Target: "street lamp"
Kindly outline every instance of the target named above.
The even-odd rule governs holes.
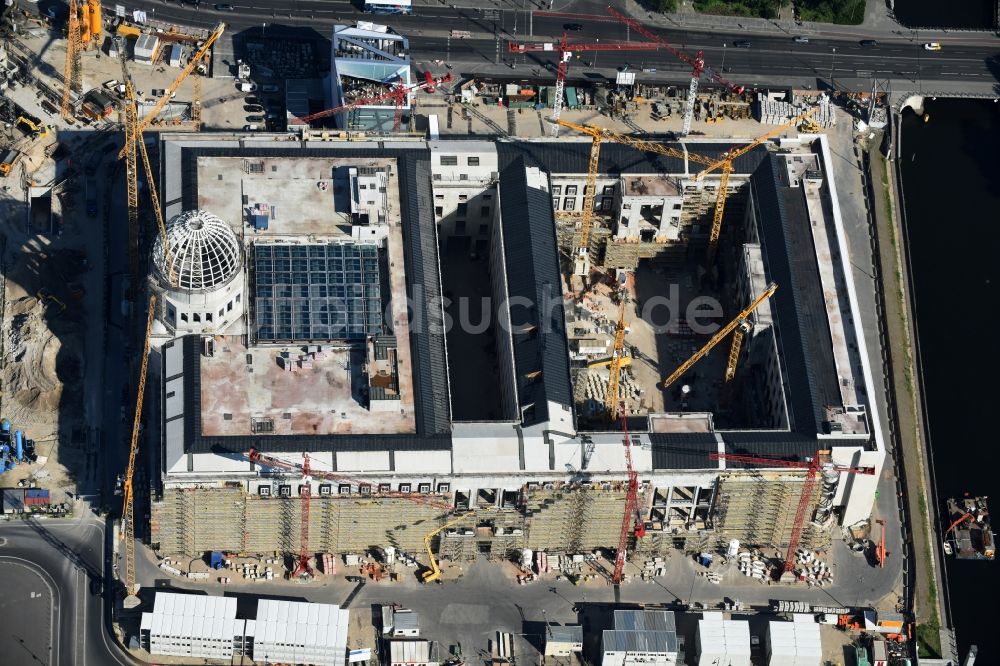
[[[596,50],[594,52],[593,67],[596,68],[597,57],[600,51]],[[599,44],[599,38],[595,38],[595,44]]]
[[[723,44],[723,49],[724,49],[722,62],[721,69],[724,74],[725,72],[725,61],[727,49],[727,44],[725,41]]]
[[[835,62],[836,48],[833,46],[832,51],[831,67],[830,82],[831,88],[835,88],[834,76],[835,68]]]

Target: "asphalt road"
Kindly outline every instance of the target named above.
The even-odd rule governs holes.
[[[32,616],[15,617],[8,613],[4,614],[4,632],[10,631],[25,641],[15,649],[30,650],[34,658],[16,659],[17,652],[5,652],[4,663],[41,663],[56,666],[129,666],[138,663],[118,648],[106,630],[110,616],[110,592],[104,573],[107,568],[104,553],[105,526],[93,517],[77,521],[35,520],[0,525],[0,576],[5,576],[4,567],[25,566],[44,582],[39,584],[52,599],[52,619],[33,626],[28,622]],[[56,638],[51,654],[29,648],[43,640],[47,645],[49,632]],[[0,635],[0,645],[5,645],[4,635]]]
[[[580,14],[573,18],[506,9],[495,22],[480,9],[444,6],[417,7],[415,15],[375,17],[360,13],[345,0],[256,0],[233,3],[234,11],[215,11],[213,3],[203,3],[200,7],[161,0],[131,0],[127,9],[144,9],[151,18],[208,28],[223,20],[228,24],[230,36],[245,30],[276,30],[281,26],[314,28],[325,36],[332,24],[365,19],[387,23],[410,38],[412,59],[417,62],[449,58],[459,71],[475,72],[497,66],[497,32],[501,37],[501,65],[505,72],[512,62],[520,69],[542,68],[546,62],[555,63],[554,54],[528,54],[515,57],[506,52],[506,39],[516,36],[519,41],[550,42],[560,37],[568,20],[580,24],[583,29],[569,33],[571,42],[647,41],[602,12],[603,3],[585,2],[570,3]],[[851,27],[833,26],[821,35],[811,36],[808,44],[795,44],[792,34],[753,35],[746,32],[716,32],[652,29],[666,40],[690,54],[702,49],[707,62],[737,83],[783,85],[813,81],[889,78],[933,87],[934,82],[995,82],[1000,68],[993,60],[1000,52],[1000,40],[987,33],[952,33],[933,38],[945,45],[941,52],[924,51],[923,38],[915,39],[907,33],[878,35],[879,46],[865,49],[859,41],[869,35]],[[655,68],[644,79],[682,81],[690,75],[688,66],[662,51],[599,52],[593,69],[605,72],[629,63],[635,68]],[[582,76],[587,70],[583,63],[595,61],[594,53],[583,53],[571,69],[570,76]],[[451,29],[471,32],[470,39],[446,39]],[[741,39],[750,41],[750,48],[733,48],[733,42]],[[106,10],[113,11],[113,3],[107,3]]]

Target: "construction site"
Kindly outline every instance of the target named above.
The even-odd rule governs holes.
[[[48,117],[18,97],[15,123],[24,130],[9,172],[89,211],[87,186],[32,167],[32,150],[47,160],[44,133],[86,117],[105,133],[126,131],[107,151],[123,158],[129,219],[127,303],[136,344],[145,345],[138,389],[122,412],[131,429],[122,529],[132,536],[134,488],[149,486],[148,544],[159,557],[192,557],[209,551],[286,557],[288,576],[305,580],[327,555],[390,549],[422,564],[422,581],[440,578],[439,561],[520,561],[528,551],[574,556],[600,551],[609,582],[622,582],[625,563],[677,551],[697,555],[766,548],[774,579],[807,580],[798,550],[827,551],[839,528],[868,522],[886,454],[850,269],[827,131],[846,115],[824,94],[748,91],[686,55],[694,74],[689,88],[641,83],[632,72],[599,86],[568,86],[565,58],[550,81],[520,84],[426,72],[412,81],[406,38],[374,25],[336,26],[331,38],[329,87],[261,62],[234,59],[235,79],[219,79],[214,48],[226,26],[185,36],[164,26],[138,29],[127,20],[93,21],[93,9],[71,15],[64,87]],[[79,266],[67,260],[57,288],[19,278],[23,293],[6,295],[5,346],[22,345],[32,312],[55,312],[70,325]],[[4,376],[5,398],[52,406],[54,389],[20,366]],[[268,88],[283,98],[273,120],[232,124],[241,104],[256,109]],[[565,40],[556,46],[509,43],[509,53],[589,51]],[[161,88],[145,102],[131,76],[138,67]],[[81,70],[105,80],[99,97],[72,83]],[[618,16],[647,41],[634,49],[667,48],[631,18]],[[126,590],[135,597],[135,572],[125,569]],[[323,60],[298,44],[302,63]],[[251,67],[273,83],[252,83]]]

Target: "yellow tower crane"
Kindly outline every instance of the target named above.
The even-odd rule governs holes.
[[[678,379],[718,344],[722,340],[735,329],[764,301],[774,294],[777,289],[777,284],[773,282],[728,324],[715,333],[707,343],[674,371],[671,375],[664,380],[662,387],[665,391]]]
[[[425,535],[424,540],[424,544],[428,555],[430,566],[430,570],[426,571],[422,574],[422,582],[427,583],[436,581],[441,578],[442,573],[439,566],[431,545],[434,536],[446,529],[459,523],[476,514],[476,511],[468,511],[446,523]]]
[[[139,134],[148,128],[166,105],[183,82],[201,63],[213,45],[223,33],[226,27],[225,23],[219,23],[211,34],[206,40],[177,77],[165,91],[150,111],[137,125]],[[126,146],[118,154],[119,159],[126,156]]]
[[[123,48],[120,59],[125,88],[125,149],[141,153],[152,205],[163,243],[165,259],[170,284],[176,286],[176,282],[169,243],[159,199],[155,176],[151,166],[142,132],[138,124],[138,112],[134,89]],[[136,154],[127,159],[127,177],[130,254],[130,268],[135,276],[138,265],[138,192]],[[135,268],[131,265],[133,246],[135,250]]]
[[[752,142],[726,152],[722,158],[713,162],[695,176],[695,180],[701,180],[705,175],[719,168],[721,177],[713,217],[713,221],[709,237],[707,264],[711,269],[716,253],[722,224],[729,178],[734,168],[733,164],[735,160],[775,136],[796,125],[816,112],[819,107],[814,107],[804,113],[756,138]]]
[[[131,437],[128,463],[123,485],[123,507],[120,526],[120,536],[124,541],[125,563],[125,587],[126,597],[124,604],[126,608],[133,608],[139,604],[138,587],[136,583],[135,568],[134,500],[133,481],[147,373],[150,342],[156,302],[156,298],[154,294],[149,300],[144,344],[142,350],[142,357]]]
[[[619,411],[619,387],[621,371],[623,365],[622,361],[624,352],[624,341],[626,329],[625,315],[626,301],[626,293],[623,288],[619,312],[618,323],[616,329],[612,355],[609,365],[609,379],[605,404],[608,414],[613,422],[617,419]]]
[[[66,55],[64,71],[64,84],[61,108],[61,113],[64,118],[69,119],[73,117],[72,100],[72,91],[79,91],[81,87],[81,57],[80,53],[84,46],[81,42],[81,27],[78,12],[77,0],[69,0],[69,12],[67,24],[67,38]]]

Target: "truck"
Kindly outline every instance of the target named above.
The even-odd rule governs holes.
[[[98,211],[98,205],[97,201],[98,193],[97,184],[95,180],[89,177],[86,182],[86,211],[88,215],[92,217],[97,215]]]
[[[242,92],[256,92],[258,86],[254,83],[248,82],[239,82],[237,85],[239,90]]]
[[[19,154],[16,150],[8,149],[3,152],[0,156],[0,176],[7,177],[11,172]]]

